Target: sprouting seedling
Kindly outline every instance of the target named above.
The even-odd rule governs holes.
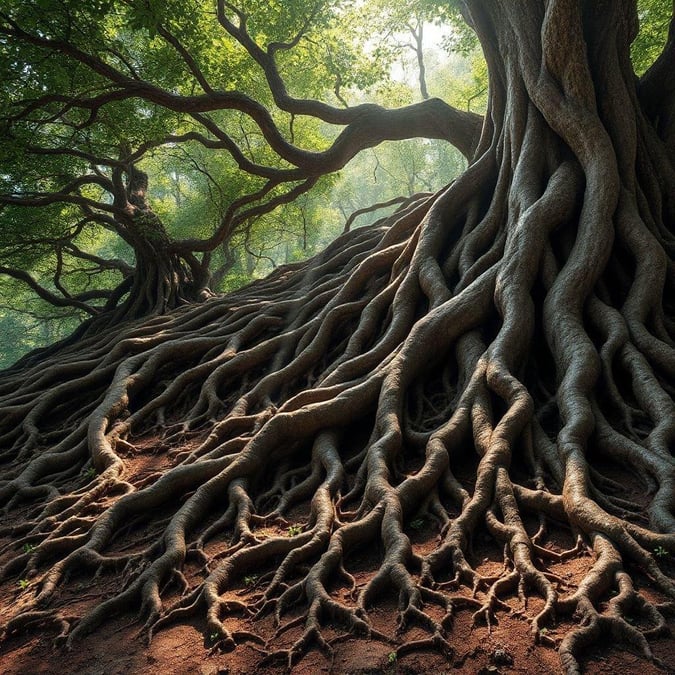
[[[30,583],[28,579],[23,578],[18,581],[18,584],[21,590],[24,590],[28,588],[29,584]]]
[[[90,466],[89,468],[85,469],[82,470],[81,474],[86,478],[90,480],[94,478],[96,476],[96,472],[95,468]]]
[[[254,585],[258,579],[258,575],[249,575],[244,577],[244,582],[246,586],[250,587]]]
[[[662,558],[666,557],[668,555],[668,551],[662,546],[659,546],[654,549],[654,553],[657,557]]]
[[[393,651],[388,654],[388,663],[391,664],[395,664],[397,661],[397,651]]]
[[[291,525],[290,527],[289,525],[287,532],[288,532],[288,536],[294,536],[300,534],[302,531],[302,526],[300,525]]]
[[[210,642],[214,643],[218,640],[219,636],[220,635],[216,632],[214,632],[209,635]]]
[[[418,518],[410,522],[410,528],[414,530],[419,530],[423,528],[425,524],[425,519],[423,518]]]
[[[545,627],[543,627],[539,629],[539,633],[543,636],[544,636],[548,633],[548,629]]]
[[[26,553],[31,553],[34,549],[35,548],[33,544],[27,543],[26,542],[23,546],[23,552]]]

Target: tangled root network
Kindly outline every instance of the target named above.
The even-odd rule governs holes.
[[[198,616],[208,641],[224,649],[248,641],[272,660],[295,662],[315,646],[332,655],[335,642],[354,632],[394,644],[395,653],[423,647],[453,652],[452,621],[458,611],[469,609],[477,623],[491,626],[503,612],[517,614],[530,623],[533,641],[557,647],[565,672],[579,672],[581,651],[607,634],[654,660],[649,641],[665,631],[675,603],[672,557],[675,552],[675,446],[673,282],[673,244],[666,168],[628,89],[598,114],[583,84],[555,71],[570,66],[550,58],[547,74],[500,64],[476,157],[465,173],[436,195],[416,195],[385,220],[344,234],[313,260],[285,267],[235,293],[160,316],[95,332],[27,357],[0,376],[0,428],[3,579],[27,580],[34,599],[3,626],[8,635],[37,626],[53,626],[69,646],[117,614],[138,610],[148,639],[167,625]],[[80,616],[55,601],[70,574],[114,573],[118,590]],[[398,599],[399,627],[395,637],[379,632],[371,622],[372,606],[392,593]],[[503,549],[503,564],[490,575],[480,571],[474,551],[478,533]],[[577,580],[566,580],[552,570],[562,560],[584,556],[590,561]],[[364,550],[375,551],[377,562],[361,584],[355,578],[353,560]],[[596,71],[612,74],[610,49],[590,54],[589,83]],[[504,20],[498,40],[517,41],[516,59],[532,45]],[[279,628],[270,641],[256,634],[256,619],[272,613]],[[624,124],[627,110],[633,110],[632,130],[618,150],[611,130]],[[412,541],[419,522],[434,531],[434,542],[422,549]],[[300,638],[285,650],[275,648],[276,637],[300,625]],[[252,617],[250,631],[227,628],[232,615]],[[548,632],[563,618],[569,628],[554,639]],[[253,592],[232,599],[245,577]],[[637,579],[648,578],[654,592],[644,594]],[[413,623],[427,637],[405,638]]]

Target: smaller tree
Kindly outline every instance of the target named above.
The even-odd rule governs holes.
[[[312,190],[321,177],[341,168],[360,151],[386,140],[414,137],[454,138],[468,154],[473,144],[464,142],[466,130],[475,141],[480,123],[478,116],[457,111],[436,99],[392,111],[372,103],[337,108],[312,98],[325,92],[324,75],[333,80],[338,102],[347,87],[368,87],[384,75],[389,61],[384,51],[365,56],[354,38],[338,29],[348,10],[333,2],[271,4],[217,2],[215,14],[206,0],[160,3],[143,1],[82,3],[51,1],[15,3],[0,13],[0,61],[5,132],[10,140],[3,148],[4,173],[0,179],[3,263],[0,272],[26,284],[45,301],[89,315],[88,332],[207,297],[229,263],[227,250],[238,231],[245,232],[264,215]],[[114,249],[114,255],[101,254],[91,243]],[[39,259],[47,274],[31,275]],[[286,80],[291,80],[296,93],[288,92]],[[196,190],[202,197],[187,199]]]

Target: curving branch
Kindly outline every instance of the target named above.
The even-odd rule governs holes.
[[[103,270],[115,270],[120,272],[125,278],[134,273],[134,267],[123,260],[118,258],[108,259],[92,254],[82,250],[73,243],[70,242],[63,245],[63,249],[68,251],[74,257],[94,263]]]
[[[0,273],[21,281],[31,288],[32,291],[39,297],[52,305],[59,307],[72,307],[83,311],[90,315],[94,316],[98,314],[99,310],[87,304],[84,300],[91,299],[94,297],[86,294],[74,297],[67,294],[60,296],[53,293],[43,286],[28,273],[24,270],[4,266],[0,266]],[[98,293],[95,297],[106,297],[108,294],[98,295]]]
[[[30,112],[56,100],[68,106],[91,109],[93,121],[96,112],[107,103],[133,98],[139,98],[173,111],[191,114],[230,109],[245,113],[256,123],[271,148],[283,159],[301,168],[309,175],[328,172],[340,168],[361,150],[388,140],[417,137],[440,138],[452,143],[467,157],[471,156],[477,144],[483,119],[474,113],[461,111],[437,99],[433,99],[399,109],[389,110],[373,104],[365,104],[351,108],[335,108],[319,101],[295,99],[289,96],[272,54],[264,52],[246,32],[245,21],[238,28],[225,17],[225,3],[219,2],[218,17],[220,22],[262,67],[275,102],[282,110],[294,115],[310,115],[332,124],[348,126],[328,151],[318,153],[297,148],[283,137],[266,108],[250,96],[238,91],[212,91],[198,96],[183,96],[163,89],[148,82],[127,76],[95,56],[83,51],[70,43],[27,33],[10,18],[1,14],[10,27],[0,27],[0,32],[66,55],[87,66],[117,88],[92,98],[72,98],[51,94],[30,103],[18,116],[24,117]],[[323,168],[328,158],[329,169]]]
[[[245,14],[223,0],[218,1],[218,20],[228,33],[240,43],[263,70],[276,105],[289,114],[313,116],[331,124],[360,126],[361,119],[368,117],[372,121],[375,116],[381,115],[376,122],[386,127],[391,121],[386,114],[396,112],[383,109],[373,104],[364,104],[352,107],[336,108],[320,101],[294,98],[288,93],[286,85],[279,71],[274,58],[276,42],[269,45],[266,51],[261,48],[249,34],[246,27]],[[449,117],[448,123],[442,124],[440,119],[428,127],[415,126],[421,116],[417,109],[424,108],[425,101],[404,109],[411,119],[413,126],[407,138],[418,137],[441,138],[451,143],[467,157],[471,158],[478,142],[482,125],[482,117],[474,113],[461,111],[443,102],[443,114]],[[226,9],[234,11],[240,19],[237,26],[227,16]],[[385,131],[379,142],[386,140],[397,140],[398,136],[390,137]],[[444,128],[440,136],[438,129],[434,129],[440,123]]]
[[[368,213],[372,213],[378,210],[392,206],[402,204],[420,197],[422,195],[415,195],[412,197],[405,197],[401,196],[395,197],[386,201],[376,203],[364,208],[358,209],[351,213],[346,220],[343,229],[344,233],[349,232],[355,220],[360,216]]]

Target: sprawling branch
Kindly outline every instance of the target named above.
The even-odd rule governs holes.
[[[50,102],[61,101],[71,107],[86,108],[94,112],[107,103],[126,99],[139,98],[173,111],[191,114],[230,109],[245,113],[257,124],[272,149],[283,159],[303,169],[309,176],[339,169],[361,150],[388,140],[418,137],[439,138],[449,141],[467,157],[471,156],[477,143],[482,121],[479,115],[458,110],[440,101],[428,101],[396,110],[387,110],[371,103],[351,108],[336,108],[315,100],[299,100],[289,96],[272,54],[264,52],[249,36],[243,24],[236,28],[225,16],[224,3],[219,2],[219,20],[229,33],[242,44],[263,69],[276,103],[282,110],[295,115],[309,115],[337,125],[348,125],[329,150],[318,153],[297,148],[283,137],[266,108],[251,97],[238,91],[211,91],[199,96],[181,96],[145,81],[129,77],[93,55],[85,52],[70,43],[28,33],[6,15],[1,15],[10,26],[0,28],[1,32],[44,48],[62,53],[85,65],[116,88],[93,98],[72,98],[50,94],[32,103],[19,114],[24,115]]]
[[[385,201],[376,203],[366,207],[353,211],[346,220],[343,228],[343,232],[349,232],[354,222],[359,216],[374,212],[381,209],[404,203],[411,198],[400,196],[398,196]]]
[[[99,268],[119,271],[123,277],[128,277],[133,273],[134,268],[123,260],[119,259],[107,259],[82,250],[71,242],[63,245],[63,248],[69,252],[74,257],[96,264]]]
[[[99,310],[85,303],[85,301],[97,297],[105,297],[105,295],[99,295],[98,293],[94,296],[87,294],[78,295],[77,297],[66,295],[57,295],[45,288],[29,274],[24,270],[2,266],[0,266],[0,274],[6,275],[23,282],[39,297],[52,305],[59,307],[71,307],[82,310],[90,315],[94,315],[98,314]]]
[[[388,117],[387,113],[397,111],[387,111],[370,103],[352,107],[336,108],[320,101],[294,98],[288,93],[287,88],[274,59],[275,44],[268,46],[267,51],[263,50],[248,33],[243,13],[223,0],[218,1],[218,20],[228,33],[238,41],[262,68],[275,101],[280,109],[294,115],[307,115],[315,117],[332,124],[354,126],[358,128],[353,134],[358,135],[363,119],[368,119],[370,124],[381,124],[386,128],[388,124],[395,124],[394,120]],[[474,113],[461,111],[444,103],[437,120],[429,120],[426,125],[418,126],[423,115],[418,110],[425,107],[423,102],[404,109],[412,125],[408,136],[400,136],[383,131],[379,141],[413,137],[443,138],[459,149],[467,158],[471,157],[476,146],[482,125],[482,118]],[[226,9],[237,12],[240,24],[236,25],[228,18]],[[393,115],[397,120],[401,115]],[[447,120],[443,121],[443,116],[447,116]]]

